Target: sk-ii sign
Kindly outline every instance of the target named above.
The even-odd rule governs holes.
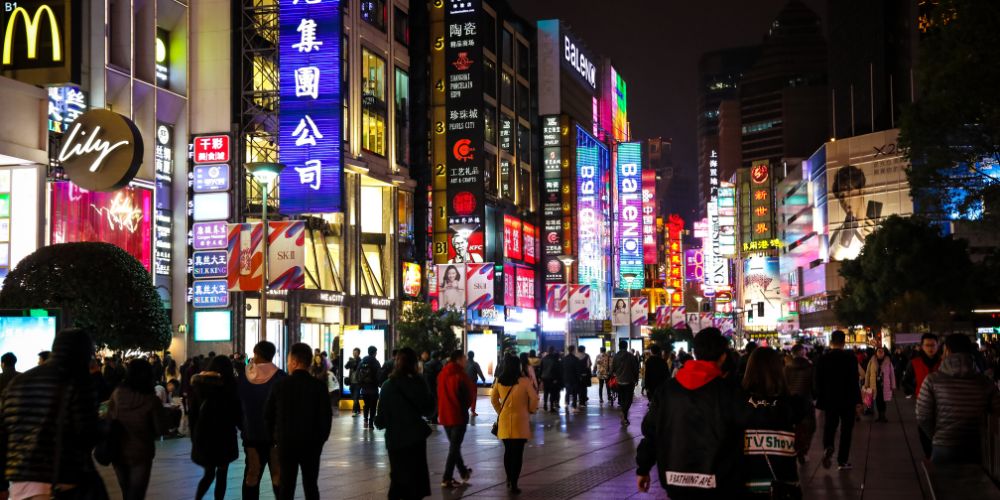
[[[280,33],[279,48],[280,52],[281,106],[279,121],[280,161],[286,165],[280,177],[280,199],[282,211],[289,214],[335,212],[342,211],[342,142],[341,48],[342,38],[340,0],[279,0]]]

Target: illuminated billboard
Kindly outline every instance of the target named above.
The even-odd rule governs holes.
[[[604,311],[605,286],[608,276],[605,254],[605,206],[602,199],[606,194],[605,184],[610,160],[608,149],[578,125],[576,149],[577,197],[576,203],[577,239],[577,279],[579,284],[589,286],[588,290],[591,301],[590,315],[601,315]]]
[[[615,68],[611,67],[611,76],[613,88],[611,95],[612,130],[615,141],[626,141],[630,139],[629,135],[627,113],[627,87],[625,82]]]
[[[69,182],[54,182],[50,184],[51,198],[51,240],[53,244],[73,242],[106,242],[118,246],[137,259],[147,270],[152,271],[152,256],[153,244],[152,224],[153,218],[152,189],[128,187],[112,192],[87,191]]]
[[[683,219],[679,216],[675,214],[671,214],[668,218],[667,225],[667,276],[666,285],[675,289],[670,299],[670,306],[675,307],[684,305],[683,297],[684,283],[684,268],[682,238],[684,223]]]
[[[717,198],[717,202],[719,233],[719,253],[725,257],[732,257],[736,256],[737,247],[736,242],[736,189],[734,184],[722,181],[719,186]]]
[[[642,144],[637,142],[619,144],[616,169],[617,200],[616,241],[618,257],[618,289],[642,289],[644,285],[644,259],[642,205]],[[624,279],[626,274],[635,276],[631,281]]]
[[[283,83],[280,87],[279,139],[280,161],[287,166],[280,174],[280,200],[283,214],[342,212],[342,125],[341,62],[342,25],[340,0],[304,2],[284,1],[279,3],[279,31],[280,78]]]
[[[747,328],[753,330],[776,330],[781,314],[782,299],[780,287],[779,257],[752,256],[744,259],[743,297],[745,314],[744,319]]]
[[[750,240],[769,240],[775,238],[775,231],[773,219],[773,204],[774,182],[771,165],[768,160],[753,161],[749,174],[749,179],[745,182],[748,187],[749,199]]]
[[[642,224],[644,264],[651,265],[658,264],[657,251],[656,208],[656,171],[647,168],[642,171]]]
[[[562,192],[562,158],[560,117],[556,115],[541,117],[542,125],[542,135],[543,173],[544,187],[542,200],[543,222],[540,230],[545,269],[545,283],[562,283],[566,281],[562,263],[557,258],[564,253],[563,248],[565,233],[563,225]]]

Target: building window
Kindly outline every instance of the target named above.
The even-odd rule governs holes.
[[[742,135],[748,135],[764,131],[781,125],[782,121],[781,119],[774,119],[770,120],[748,124],[742,127]]]
[[[367,151],[380,156],[386,156],[386,131],[387,107],[385,99],[386,85],[386,65],[385,60],[366,49],[362,47],[362,73],[361,94],[362,114],[362,148]]]
[[[513,98],[514,93],[513,89],[514,85],[513,79],[513,75],[507,72],[501,72],[501,88],[500,103],[510,109],[515,109]]]
[[[517,93],[516,97],[517,103],[517,112],[519,116],[528,119],[530,112],[530,95],[528,87],[518,82],[517,87]]]
[[[526,79],[530,78],[530,53],[528,48],[525,44],[518,42],[517,45],[518,52],[517,57],[517,73],[522,77]]]
[[[397,42],[409,47],[410,30],[409,32],[408,14],[397,7],[394,7],[394,19],[393,26],[394,38]]]
[[[484,129],[486,142],[496,145],[497,130],[496,113],[496,109],[488,103],[486,103],[484,109]]]
[[[518,126],[517,147],[517,155],[520,162],[530,164],[529,152],[530,140],[529,130],[525,127],[519,124]]]
[[[497,86],[497,75],[495,62],[486,58],[484,61],[484,90],[485,94],[495,99],[497,96],[496,90]]]
[[[396,163],[404,166],[409,164],[409,81],[408,73],[396,67],[395,72],[395,127]]]
[[[501,59],[502,63],[513,68],[513,36],[511,32],[505,29],[502,32]]]
[[[384,0],[361,0],[360,7],[360,14],[362,19],[380,30],[385,31],[386,19],[386,8]]]
[[[496,52],[496,19],[491,15],[487,13],[484,17],[483,26],[483,38],[484,48],[489,49],[495,56]]]
[[[397,217],[399,224],[398,233],[399,241],[404,243],[408,242],[412,242],[414,234],[413,207],[413,193],[399,190],[397,194]]]
[[[344,143],[350,143],[350,113],[349,109],[350,95],[350,73],[348,61],[349,46],[348,41],[348,37],[345,35],[342,42],[341,59],[342,77],[341,88],[343,112],[342,127],[342,138]]]
[[[485,166],[484,164],[485,189],[486,193],[495,197],[497,193],[497,158],[495,154],[486,151],[484,155]]]
[[[514,153],[513,148],[514,121],[512,117],[502,113],[500,116],[500,124],[499,131],[500,137],[499,141],[500,148],[504,151],[512,154]]]

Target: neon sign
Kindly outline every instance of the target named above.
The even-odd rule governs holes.
[[[56,62],[62,62],[62,47],[59,23],[53,10],[49,5],[40,5],[35,11],[34,16],[29,16],[28,12],[24,7],[18,6],[12,10],[5,29],[2,65],[13,65],[13,36],[19,20],[23,20],[26,42],[26,55],[29,60],[36,60],[38,56],[38,33],[42,19],[46,19],[49,24],[52,48],[51,53],[51,61]],[[43,13],[48,16],[43,18]]]
[[[618,148],[616,172],[618,196],[616,235],[618,253],[619,289],[641,289],[645,286],[644,277],[644,264],[642,218],[642,168],[641,143],[621,143]],[[624,274],[634,275],[635,279],[628,282],[624,281]]]

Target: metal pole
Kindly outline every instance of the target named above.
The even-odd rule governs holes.
[[[262,208],[263,230],[263,261],[262,265],[263,277],[261,288],[260,307],[260,341],[267,340],[267,296],[266,296],[268,284],[268,234],[267,209],[268,183],[261,183],[262,189]]]
[[[566,265],[564,262],[564,271],[566,278],[567,308],[566,314],[565,318],[566,318],[566,337],[565,345],[569,345],[571,335],[570,322],[570,268],[572,264]]]

